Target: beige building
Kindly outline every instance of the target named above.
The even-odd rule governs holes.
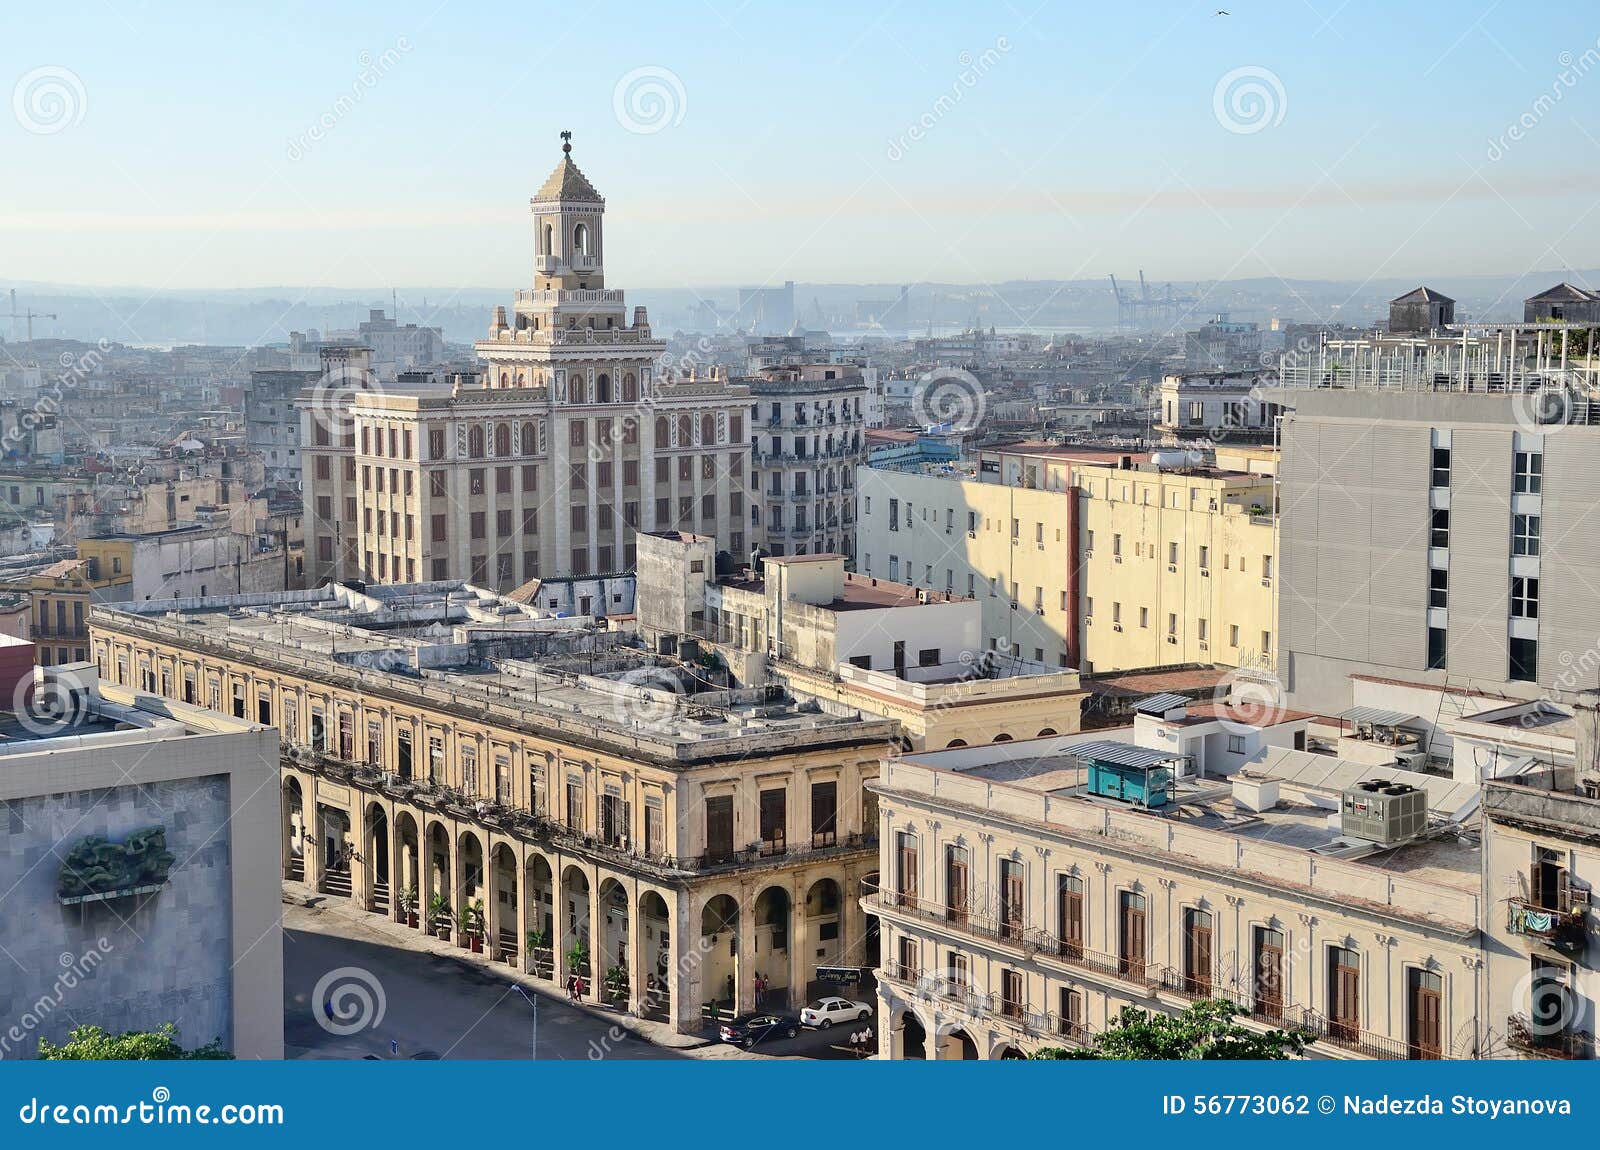
[[[1313,1038],[1308,1057],[1473,1058],[1482,1051],[1479,850],[1427,827],[1457,825],[1475,811],[1477,788],[1432,776],[1360,764],[1294,749],[1310,717],[1287,713],[1269,727],[1252,727],[1228,704],[1189,705],[1171,696],[1145,701],[1132,729],[903,756],[887,763],[873,788],[880,796],[881,887],[865,891],[862,906],[882,919],[879,1051],[890,1058],[994,1058],[1089,1041],[1126,1006],[1175,1014],[1197,999],[1223,997],[1238,1003],[1247,1027],[1299,1028]],[[1405,804],[1411,824],[1395,820],[1392,839],[1360,819],[1374,802]]]
[[[940,748],[1077,731],[1084,695],[1078,673],[984,650],[981,641],[982,608],[977,601],[847,572],[843,556],[823,554],[766,558],[757,572],[746,567],[717,576],[715,542],[707,537],[672,532],[641,535],[637,628],[652,647],[669,649],[689,638],[710,644],[737,671],[743,684],[774,682],[794,691],[899,722],[902,749]]]
[[[575,961],[589,973],[588,996],[697,1030],[703,1012],[753,1006],[755,970],[769,978],[774,995],[806,995],[820,964],[876,965],[876,938],[855,897],[861,878],[877,868],[875,797],[866,788],[898,728],[854,709],[803,701],[773,687],[744,688],[707,667],[650,656],[626,636],[456,582],[145,603],[97,609],[92,620],[94,658],[111,681],[277,726],[283,737],[282,873],[286,879],[478,948],[545,977],[563,980]]]
[[[1574,789],[1568,771],[1541,779],[1492,781],[1485,786],[1484,805],[1486,1010],[1484,1024],[1491,1037],[1488,1054],[1497,1057],[1594,1059],[1600,983],[1600,948],[1594,936],[1593,890],[1600,881],[1600,796]]]
[[[475,345],[483,371],[448,383],[403,374],[393,387],[374,386],[365,364],[355,368],[356,382],[314,389],[301,399],[309,502],[315,528],[310,557],[315,581],[330,578],[392,583],[457,578],[507,591],[533,578],[604,575],[632,568],[636,531],[676,528],[712,534],[723,548],[742,554],[748,542],[746,497],[751,405],[748,388],[692,366],[680,378],[660,367],[667,344],[653,336],[644,307],[627,314],[623,291],[604,286],[604,200],[566,154],[531,201],[535,247],[532,289],[518,291],[510,309],[497,307],[486,338]]]
[[[1270,667],[1274,656],[1276,527],[1272,479],[1260,474],[1092,449],[1025,447],[980,452],[974,471],[910,473],[861,468],[858,566],[862,573],[974,597],[984,606],[984,648],[1091,672],[1193,663]]]
[[[32,686],[17,686],[11,659],[3,697],[26,704],[0,718],[0,802],[10,813],[10,827],[0,839],[0,867],[9,888],[0,903],[0,931],[12,968],[0,982],[1,1058],[34,1057],[41,1037],[60,1043],[79,1022],[93,1022],[115,1033],[174,1024],[185,1047],[218,1041],[239,1058],[283,1058],[283,989],[280,885],[277,878],[278,736],[269,728],[121,686],[101,685],[90,662],[39,669]]]

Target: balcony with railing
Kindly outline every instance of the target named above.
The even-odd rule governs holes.
[[[1508,932],[1536,940],[1565,951],[1576,951],[1584,948],[1587,932],[1586,915],[1587,897],[1580,899],[1571,889],[1563,888],[1552,897],[1541,899],[1526,899],[1516,896],[1508,900]]]
[[[1150,991],[1160,984],[1160,970],[1142,960],[1088,950],[1073,940],[1062,940],[1043,930],[1027,927],[1018,918],[996,918],[918,898],[912,894],[885,889],[863,883],[864,905],[869,912],[880,912],[914,918],[940,925],[949,931],[1003,947],[1020,955],[1043,958],[1079,970],[1101,975],[1127,985]]]
[[[1534,1024],[1526,1015],[1514,1014],[1507,1018],[1507,1044],[1515,1050],[1534,1057],[1563,1060],[1583,1060],[1595,1057],[1594,1036],[1586,1033],[1569,1029],[1547,1029]]]

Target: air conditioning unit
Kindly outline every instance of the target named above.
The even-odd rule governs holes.
[[[1093,557],[1094,553],[1092,549],[1085,549],[1082,554],[1084,559],[1088,559]]]
[[[1119,622],[1117,622],[1112,625],[1114,632],[1123,632],[1123,625]]]
[[[1378,780],[1370,780],[1359,783],[1343,792],[1341,804],[1341,834],[1385,845],[1393,845],[1416,837],[1426,830],[1428,818],[1427,791],[1409,784]]]
[[[1198,650],[1205,651],[1209,650],[1209,644],[1203,640],[1198,642]]]
[[[1209,578],[1211,574],[1209,568],[1201,567],[1199,571],[1200,576],[1204,578]]]
[[[1123,561],[1123,558],[1120,554],[1114,556],[1114,562],[1120,565]]]
[[[1176,644],[1177,640],[1176,636],[1170,635],[1166,637],[1166,641],[1170,644]]]
[[[970,539],[976,539],[976,530],[967,530],[967,537]]]
[[[1045,550],[1045,544],[1042,542],[1037,542],[1036,545],[1037,550],[1041,551]]]
[[[1261,581],[1261,586],[1270,588],[1272,584],[1272,580],[1269,578],[1263,578]]]
[[[1169,573],[1176,573],[1177,569],[1176,565],[1172,564],[1168,564],[1167,569]]]

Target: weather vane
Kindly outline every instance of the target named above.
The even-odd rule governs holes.
[[[563,141],[563,151],[567,153],[571,152],[571,146],[570,142],[572,135],[571,131],[567,130],[560,131],[560,137]]]

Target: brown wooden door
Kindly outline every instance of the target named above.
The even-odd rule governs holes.
[[[1003,863],[1001,875],[1001,930],[1004,937],[1014,939],[1021,937],[1023,929],[1023,877],[1020,865],[1015,863]]]
[[[1146,914],[1143,897],[1124,893],[1122,897],[1119,936],[1119,973],[1135,978],[1143,978],[1145,973],[1147,946],[1147,932]]]
[[[914,839],[907,835],[901,835],[898,854],[897,895],[899,904],[915,910],[918,901],[917,876],[917,851]]]
[[[1068,957],[1081,957],[1084,949],[1084,900],[1081,885],[1076,879],[1064,878],[1058,890],[1058,933],[1061,954]]]
[[[1354,1042],[1359,1036],[1359,957],[1352,951],[1342,948],[1332,948],[1329,953],[1329,999],[1328,1020],[1330,1038]]]
[[[1256,927],[1256,947],[1253,994],[1255,1012],[1269,1018],[1279,1018],[1284,1005],[1283,986],[1283,937],[1280,931]]]
[[[1209,996],[1212,988],[1212,957],[1213,935],[1209,914],[1192,911],[1187,914],[1185,937],[1184,981],[1186,992],[1200,996]]]
[[[711,862],[729,861],[734,855],[734,834],[733,801],[731,796],[706,798],[707,845],[706,852]]]
[[[1409,976],[1409,1057],[1413,1059],[1438,1059],[1442,1057],[1441,980],[1437,974],[1413,969]]]
[[[958,850],[952,850],[947,861],[947,895],[946,916],[948,920],[959,925],[965,925],[968,916],[970,897],[970,881],[968,865],[964,853]]]

